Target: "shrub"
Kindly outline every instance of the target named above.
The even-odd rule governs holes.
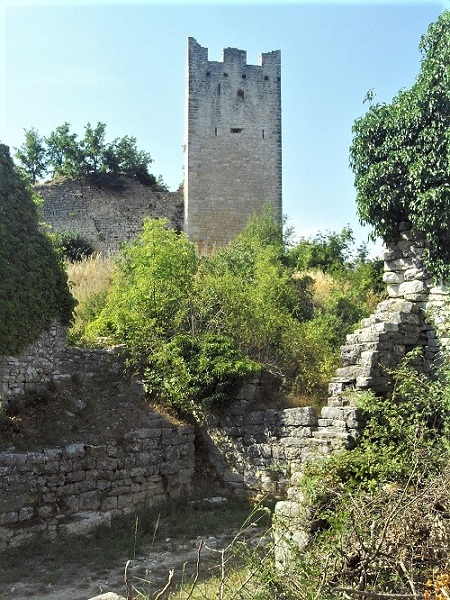
[[[123,249],[118,260],[117,270],[102,310],[84,332],[84,338],[90,342],[96,337],[127,345],[133,367],[144,380],[152,395],[185,410],[223,398],[235,382],[263,369],[275,375],[292,403],[317,403],[325,397],[327,384],[336,364],[338,346],[354,323],[368,313],[362,284],[354,294],[350,283],[344,284],[333,275],[329,293],[318,306],[314,300],[314,280],[308,272],[298,273],[289,265],[280,226],[269,213],[251,219],[241,234],[228,246],[205,258],[197,258],[194,247],[187,237],[167,228],[167,221],[147,220],[141,238]],[[93,299],[97,308],[105,301],[103,295],[98,303]]]
[[[65,324],[69,324],[72,320],[75,302],[68,289],[66,273],[63,264],[54,250],[50,238],[40,230],[36,206],[33,200],[33,193],[14,166],[6,146],[0,145],[0,288],[0,355],[17,354],[36,339],[55,319],[59,319]]]
[[[90,257],[94,251],[92,244],[78,232],[70,231],[63,231],[55,234],[54,237],[56,249],[60,253],[62,257],[70,262],[79,262],[85,258]]]
[[[234,387],[245,378],[259,372],[260,366],[242,354],[236,347],[232,340],[224,335],[210,333],[194,336],[187,334],[176,335],[168,342],[160,346],[149,358],[144,373],[146,389],[157,398],[175,408],[185,416],[195,413],[199,414],[200,409],[226,401]]]

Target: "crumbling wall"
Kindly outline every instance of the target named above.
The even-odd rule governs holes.
[[[47,331],[42,334],[36,342],[31,345],[19,356],[0,357],[0,408],[6,404],[18,399],[26,393],[38,393],[60,378],[62,365],[61,364],[62,358],[66,351],[66,330],[59,323],[54,323]]]
[[[80,442],[70,444],[61,448],[50,448],[29,452],[5,451],[0,453],[0,550],[20,545],[37,536],[53,538],[59,535],[84,534],[101,524],[110,524],[113,517],[129,514],[141,508],[163,503],[189,494],[194,467],[194,434],[191,427],[174,426],[155,413],[151,428],[132,430],[121,440],[112,440],[109,444],[97,446]]]
[[[183,196],[177,192],[160,192],[131,179],[125,181],[124,186],[117,189],[100,187],[85,180],[71,180],[53,181],[35,186],[36,191],[44,200],[41,209],[43,220],[56,231],[70,231],[79,233],[90,242],[96,251],[116,253],[122,244],[138,237],[141,231],[144,218],[148,217],[161,218],[168,218],[170,226],[178,230],[183,230]]]
[[[342,366],[330,383],[328,403],[321,411],[316,440],[321,442],[313,455],[313,460],[319,460],[324,454],[344,448],[351,449],[363,425],[362,416],[348,392],[369,390],[381,395],[389,393],[393,387],[390,372],[411,349],[422,348],[424,357],[423,369],[427,370],[439,359],[449,343],[448,320],[449,291],[445,286],[435,284],[424,268],[423,260],[424,244],[413,237],[406,223],[400,226],[400,241],[393,247],[386,249],[384,253],[384,280],[387,285],[388,298],[380,303],[373,315],[362,321],[361,327],[347,337],[346,343],[341,349]],[[308,543],[309,535],[304,529],[309,509],[296,485],[296,478],[302,470],[292,475],[287,495],[288,499],[277,504],[275,520],[277,562],[284,567],[288,566],[290,551],[293,545],[300,549]],[[323,429],[327,423],[330,429]]]

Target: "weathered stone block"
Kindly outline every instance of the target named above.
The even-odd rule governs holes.
[[[388,271],[383,274],[383,282],[392,285],[402,284],[403,283],[405,279],[404,272],[400,271]]]

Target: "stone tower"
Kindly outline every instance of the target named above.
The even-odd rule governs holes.
[[[281,53],[276,51],[261,54],[258,66],[246,64],[246,51],[230,48],[224,49],[222,62],[208,61],[208,49],[200,46],[194,38],[188,38],[187,84],[185,126],[185,229],[200,250],[209,251],[215,246],[224,246],[239,233],[253,214],[260,213],[265,205],[272,205],[276,218],[281,219]]]

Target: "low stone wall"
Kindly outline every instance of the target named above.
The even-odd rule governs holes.
[[[110,524],[113,517],[132,513],[140,508],[163,503],[189,494],[194,467],[194,433],[191,427],[174,426],[155,414],[151,428],[130,431],[124,438],[102,446],[86,445],[80,442],[70,444],[63,448],[52,448],[31,452],[0,452],[0,550],[19,545],[38,535],[53,538],[58,535],[84,533],[101,524]]]
[[[0,407],[27,393],[39,393],[62,375],[61,370],[61,364],[62,358],[66,351],[66,330],[56,322],[18,357],[0,357]]]
[[[234,403],[220,416],[212,417],[202,433],[208,449],[208,456],[220,480],[229,488],[235,491],[255,494],[264,493],[279,495],[284,493],[292,472],[298,470],[303,462],[307,462],[315,445],[314,433],[317,429],[317,416],[313,408],[299,408],[280,410],[251,410],[249,402],[242,400]]]
[[[41,210],[44,221],[56,231],[72,231],[80,234],[89,241],[97,251],[116,253],[122,243],[137,238],[142,229],[144,217],[167,218],[172,228],[183,230],[184,210],[183,195],[177,192],[159,192],[132,180],[127,180],[124,189],[116,190],[97,186],[85,181],[64,180],[59,182],[49,182],[35,186],[36,191],[44,200]]]
[[[245,399],[236,401],[220,415],[211,416],[201,434],[208,450],[208,456],[220,480],[230,489],[236,492],[256,494],[270,494],[276,496],[284,496],[292,483],[303,472],[305,464],[344,446],[348,441],[350,431],[354,438],[361,425],[359,409],[352,408],[349,412],[346,407],[338,406],[325,406],[319,416],[313,407],[256,410],[250,394]]]

